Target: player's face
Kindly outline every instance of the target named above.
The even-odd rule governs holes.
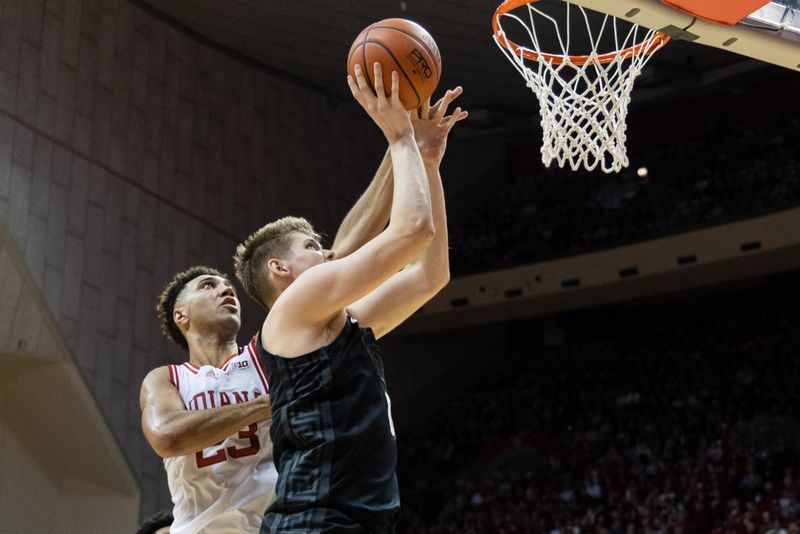
[[[181,304],[186,311],[190,319],[197,326],[204,324],[214,325],[218,324],[230,327],[235,326],[237,330],[241,323],[240,311],[240,304],[235,290],[230,281],[225,278],[213,275],[201,275],[190,281],[181,296]]]
[[[292,237],[290,267],[295,278],[310,268],[333,259],[333,252],[322,247],[318,240],[311,236],[300,233],[294,233]]]

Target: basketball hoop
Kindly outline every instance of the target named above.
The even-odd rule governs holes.
[[[585,8],[565,2],[566,14],[562,29],[558,20],[533,5],[540,0],[505,0],[496,10],[493,19],[494,40],[538,97],[543,132],[542,161],[547,167],[554,159],[562,169],[568,163],[572,170],[578,170],[581,165],[589,171],[599,166],[605,173],[617,172],[628,165],[625,143],[627,110],[634,81],[652,54],[664,46],[669,39],[664,33],[621,21],[628,29],[618,28],[618,19],[610,15],[604,15],[598,31],[593,34]],[[545,35],[543,24],[553,25],[560,52],[549,53],[541,51]],[[571,28],[570,7],[578,8],[581,16],[587,35],[575,36]],[[525,46],[512,42],[503,26],[504,21],[529,41]],[[589,52],[584,55],[570,54],[570,40],[582,40]],[[523,6],[527,8],[527,18],[510,12]],[[600,53],[600,46],[609,46],[613,51]],[[536,23],[541,29],[537,35]]]

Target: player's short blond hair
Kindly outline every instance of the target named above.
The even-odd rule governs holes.
[[[293,233],[298,232],[320,240],[320,236],[315,232],[310,222],[304,218],[291,216],[282,218],[264,226],[249,236],[242,244],[238,245],[234,257],[235,274],[242,284],[247,294],[263,306],[268,309],[268,303],[274,301],[278,297],[277,288],[270,283],[265,271],[267,263],[271,258],[286,259],[290,251],[291,241],[289,237]]]

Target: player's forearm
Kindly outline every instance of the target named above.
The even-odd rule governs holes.
[[[417,145],[412,135],[406,135],[390,144],[390,149],[394,175],[393,192],[393,198],[389,228],[400,236],[424,236],[427,241],[435,231],[431,210],[430,192],[427,177]]]
[[[336,258],[345,257],[379,234],[385,227],[388,221],[392,203],[392,189],[393,183],[392,162],[390,152],[388,149],[372,181],[366,190],[344,218],[338,230],[332,247]]]
[[[202,410],[181,410],[162,414],[151,426],[148,439],[156,452],[163,457],[169,457],[190,454],[218,443],[251,424],[272,418],[267,396],[261,396],[247,402]]]
[[[433,221],[436,229],[436,234],[432,243],[419,257],[415,262],[424,274],[426,284],[433,292],[437,292],[448,283],[450,278],[449,265],[449,251],[447,225],[444,192],[438,164],[432,163],[426,163],[425,167],[429,182]]]

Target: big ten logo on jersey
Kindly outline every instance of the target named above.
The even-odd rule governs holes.
[[[257,454],[261,448],[261,444],[257,434],[258,424],[254,423],[237,433],[238,439],[247,440],[243,446],[234,445],[226,447],[223,446],[224,440],[208,448],[195,453],[197,467],[202,468],[221,463],[231,459],[243,458]],[[248,391],[233,391],[227,392],[210,390],[196,394],[190,401],[188,405],[189,410],[207,409],[245,402],[249,400],[250,395]],[[261,391],[254,389],[252,397],[254,399],[262,395]]]
[[[245,369],[249,367],[249,361],[245,360],[235,361],[232,370],[243,369]]]
[[[411,61],[414,66],[413,73],[426,80],[431,78],[432,74],[432,70],[425,59],[416,47],[406,56]]]

